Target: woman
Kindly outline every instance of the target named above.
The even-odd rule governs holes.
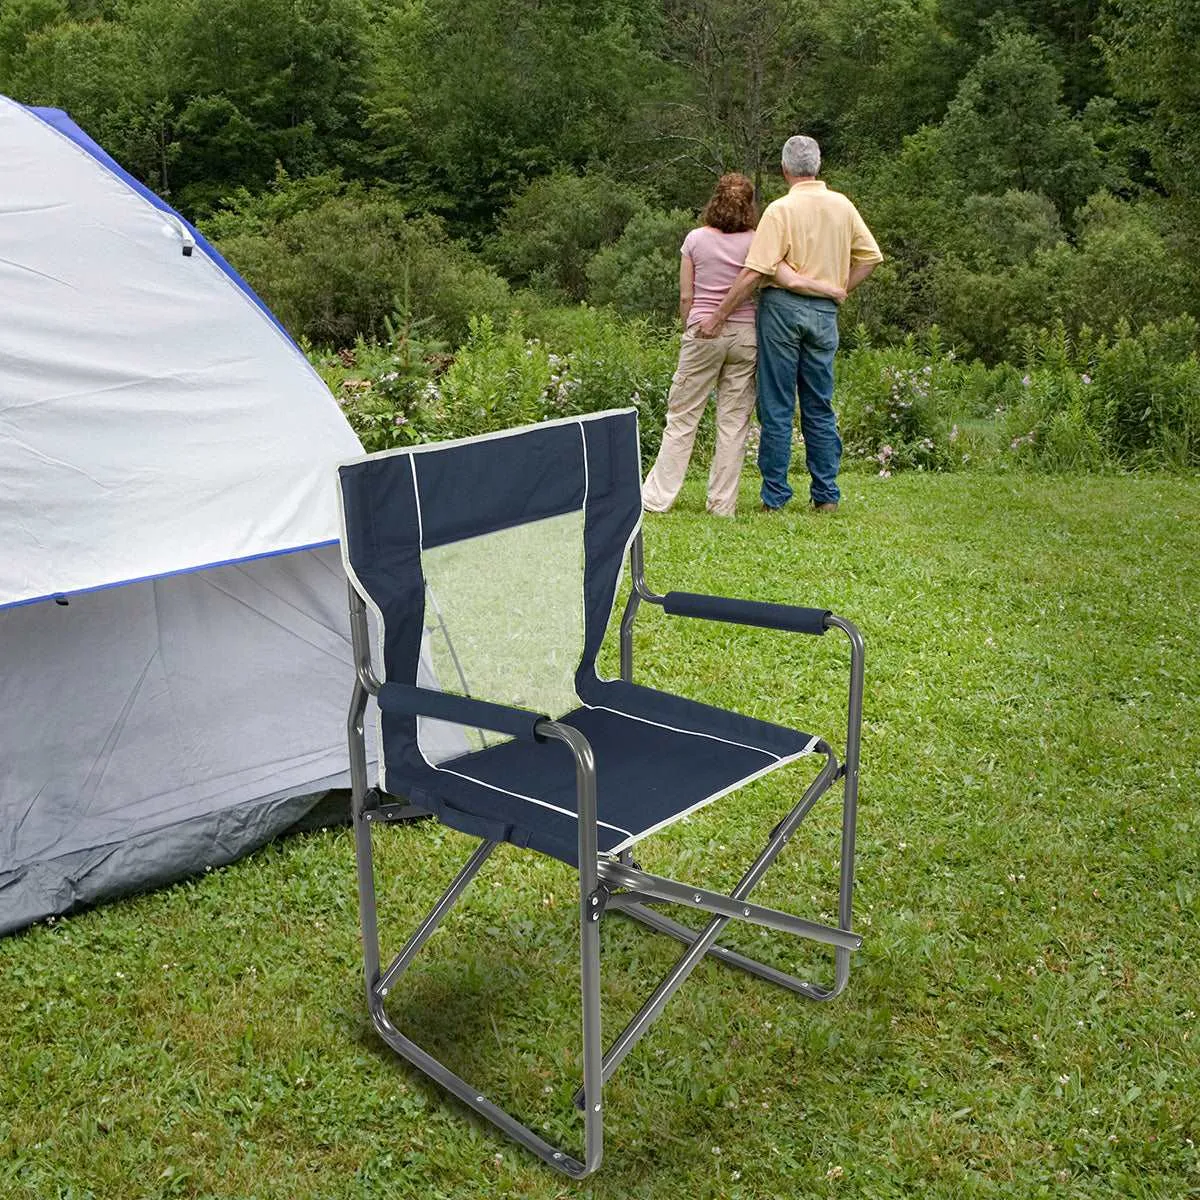
[[[679,313],[685,328],[678,365],[667,401],[667,420],[659,454],[643,485],[643,504],[647,511],[664,512],[671,508],[682,485],[709,392],[716,388],[716,443],[708,481],[707,510],[715,515],[734,516],[741,469],[755,401],[756,342],[754,305],[750,300],[731,314],[721,332],[713,338],[694,337],[694,326],[715,311],[744,264],[758,219],[752,182],[742,174],[732,173],[722,176],[700,217],[701,225],[687,234],[681,249]],[[782,263],[774,280],[783,287],[825,294],[825,286]]]

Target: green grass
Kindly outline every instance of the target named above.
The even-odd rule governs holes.
[[[820,1007],[710,962],[702,965],[607,1090],[607,1150],[601,1173],[579,1186],[559,1178],[384,1052],[365,1019],[359,974],[351,840],[345,830],[290,838],[233,867],[0,941],[0,1195],[7,1197],[667,1197],[1200,1197],[1200,810],[1200,581],[1200,482],[1160,478],[849,477],[841,514],[758,516],[747,477],[741,517],[729,524],[706,518],[694,483],[677,514],[647,521],[650,585],[829,605],[859,621],[868,641],[868,684],[856,912],[866,940],[843,998]],[[508,1106],[577,1145],[570,1100],[579,1063],[572,876],[555,863],[502,848],[409,975],[391,1007],[395,1020]],[[841,738],[844,643],[691,622],[649,610],[638,625],[638,678]],[[776,774],[652,842],[644,865],[676,875],[731,884],[808,773]],[[429,823],[381,835],[394,948],[469,850],[469,840]],[[821,804],[755,898],[819,917],[834,910],[837,803]],[[605,1028],[614,1033],[673,959],[675,945],[614,915],[604,927]],[[736,942],[815,974],[828,969],[823,952],[740,930]]]

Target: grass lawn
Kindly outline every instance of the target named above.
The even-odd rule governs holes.
[[[1200,1197],[1200,654],[1200,481],[1161,478],[849,477],[841,514],[759,516],[748,471],[740,519],[709,520],[694,482],[677,514],[647,520],[650,585],[827,605],[859,622],[868,641],[867,701],[855,914],[866,940],[843,998],[819,1006],[711,962],[700,967],[607,1089],[606,1156],[600,1173],[579,1186],[555,1175],[386,1053],[368,1026],[360,984],[351,838],[345,830],[293,837],[225,870],[0,941],[0,1197],[69,1197],[560,1197],[1148,1197]],[[393,999],[392,1018],[494,1097],[574,1145],[578,1039],[574,881],[558,864],[501,848]],[[842,743],[844,638],[811,639],[666,617],[652,608],[638,622],[636,678],[824,734]],[[652,842],[639,857],[653,871],[732,885],[813,768],[784,770]],[[470,840],[428,822],[381,835],[394,950],[469,851]],[[833,913],[838,802],[825,798],[754,898],[828,920]],[[615,1033],[678,954],[676,944],[613,915],[604,925],[605,1029]],[[740,929],[730,941],[824,978],[829,960],[822,950]]]

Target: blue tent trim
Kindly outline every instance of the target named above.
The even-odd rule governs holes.
[[[191,233],[196,243],[208,257],[271,322],[300,356],[304,357],[298,345],[272,312],[243,279],[198,230],[160,197],[131,175],[62,110],[51,108],[26,106],[26,110],[79,147],[112,174],[141,196],[157,209],[178,221]]]
[[[53,600],[66,602],[75,597],[135,584],[165,579],[180,575],[192,574],[222,567],[239,565],[257,561],[339,545],[337,538],[301,546],[285,548],[242,557],[212,562],[186,568],[111,582],[69,592],[58,592],[16,601],[0,605],[0,612]]]

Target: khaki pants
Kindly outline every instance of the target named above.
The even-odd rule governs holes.
[[[685,331],[678,365],[667,402],[667,420],[659,454],[643,485],[643,505],[648,511],[665,512],[671,507],[681,489],[708,394],[716,387],[716,445],[708,479],[707,510],[717,515],[731,516],[735,514],[738,486],[755,399],[756,334],[753,323],[728,323],[716,338],[704,339]]]

